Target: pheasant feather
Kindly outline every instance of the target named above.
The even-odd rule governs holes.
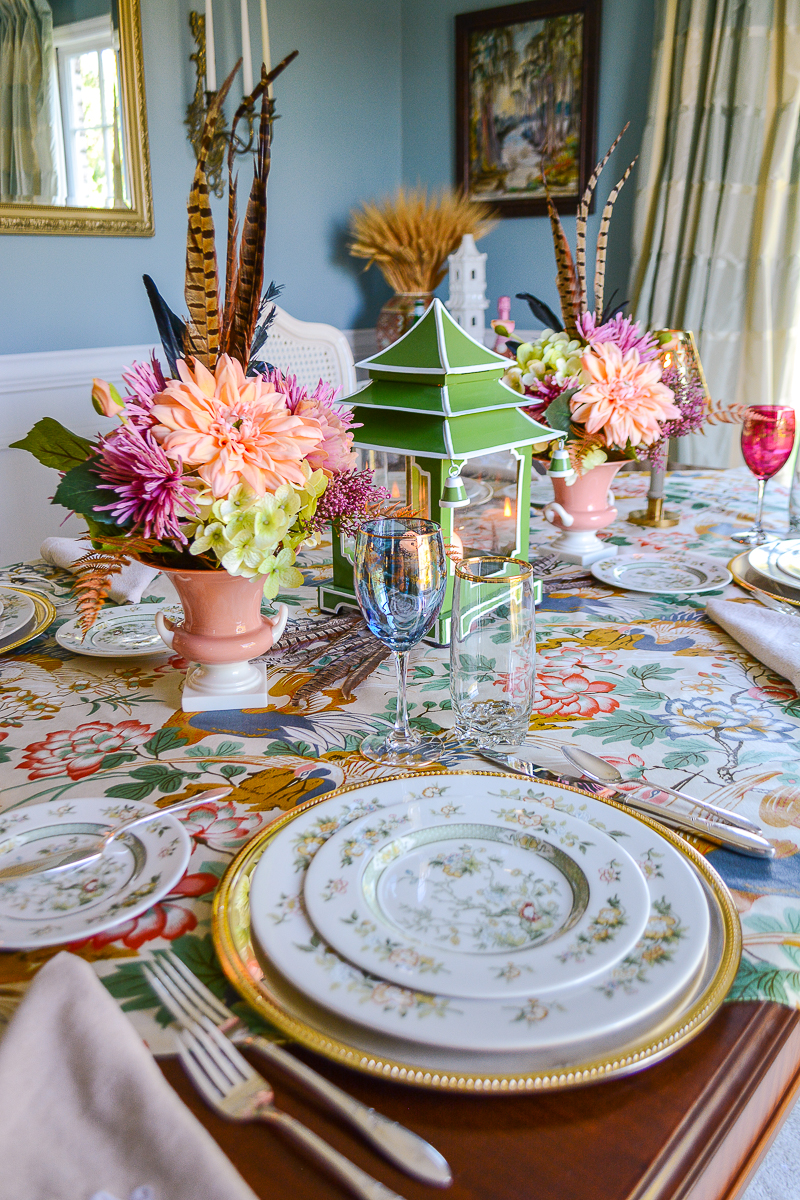
[[[545,183],[548,209],[553,236],[557,267],[556,282],[558,290],[565,330],[570,338],[578,337],[577,318],[580,314],[578,284],[571,252],[559,215],[551,198],[549,190]]]
[[[220,332],[219,289],[213,217],[211,211],[205,165],[215,135],[221,107],[240,64],[235,67],[209,106],[204,125],[188,207],[188,225],[185,286],[185,298],[189,314],[188,335],[188,350],[212,371],[219,352]]]
[[[602,214],[596,250],[594,288],[595,302],[595,314],[598,324],[602,323],[606,255],[609,225],[614,204],[622,188],[629,177],[636,161],[636,157],[626,171],[622,178],[610,193]]]
[[[629,127],[630,122],[627,122],[623,129],[614,141],[604,157],[595,167],[586,187],[577,211],[576,236],[576,267],[581,308],[581,314],[589,310],[586,299],[586,277],[585,260],[587,219],[594,191],[600,176],[614,150]]]

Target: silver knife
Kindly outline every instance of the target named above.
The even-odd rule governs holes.
[[[631,798],[625,793],[615,792],[615,796],[625,806],[653,817],[669,827],[682,832],[689,832],[733,851],[750,857],[771,858],[775,857],[775,849],[771,843],[759,835],[743,829],[713,821],[705,818],[675,813],[662,807],[637,798]],[[543,773],[555,774],[527,760],[486,751],[482,749],[477,752],[488,761],[532,779],[539,779]]]

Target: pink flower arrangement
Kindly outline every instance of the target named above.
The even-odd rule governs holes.
[[[648,445],[661,438],[663,421],[680,416],[671,390],[661,383],[661,367],[657,361],[641,362],[638,350],[632,349],[623,354],[619,347],[611,342],[594,344],[582,357],[583,368],[591,380],[570,399],[570,408],[573,421],[584,426],[587,434],[597,434],[607,447],[619,447]]]

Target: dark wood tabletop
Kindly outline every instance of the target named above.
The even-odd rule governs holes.
[[[449,1159],[456,1180],[444,1193],[411,1180],[366,1147],[350,1129],[282,1077],[276,1068],[251,1060],[274,1085],[278,1105],[302,1120],[342,1152],[408,1200],[421,1200],[441,1194],[455,1200],[720,1200],[734,1200],[743,1191],[792,1104],[800,1082],[800,1013],[779,1004],[757,1002],[726,1004],[704,1032],[668,1060],[628,1078],[545,1095],[484,1097],[427,1091],[386,1083],[343,1069],[297,1049],[297,1054],[356,1097],[425,1136]],[[161,1061],[165,1076],[222,1147],[261,1200],[343,1200],[346,1193],[266,1125],[237,1125],[217,1119],[197,1097],[175,1058]]]

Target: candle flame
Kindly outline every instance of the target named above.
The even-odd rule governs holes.
[[[400,491],[396,481],[392,485],[391,491],[391,495],[393,499],[400,499]]]
[[[504,518],[510,518],[512,515],[512,509],[510,499],[506,498],[504,502],[503,510],[503,514]]]

